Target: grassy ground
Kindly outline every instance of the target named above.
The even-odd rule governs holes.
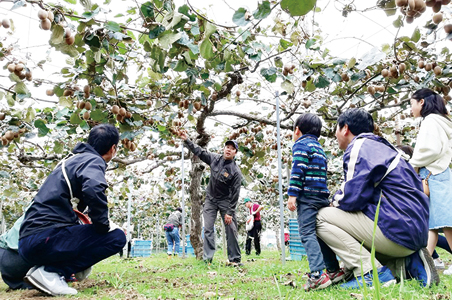
[[[222,252],[218,251],[213,264],[208,266],[192,257],[184,259],[178,258],[168,259],[164,253],[156,254],[148,258],[121,259],[117,256],[112,257],[94,266],[93,271],[89,278],[82,282],[70,284],[79,291],[78,295],[71,297],[81,299],[376,299],[376,290],[358,291],[345,290],[336,286],[324,290],[305,293],[301,286],[305,280],[302,275],[308,270],[307,261],[288,261],[282,266],[279,253],[274,251],[264,251],[260,257],[252,255],[248,257],[243,257],[244,267],[240,268],[226,266]],[[441,275],[441,285],[428,289],[420,288],[414,281],[407,281],[391,287],[381,288],[380,293],[380,299],[450,299],[451,295],[449,291],[452,284],[452,276]],[[10,291],[2,281],[0,287],[0,299],[50,299],[38,291]],[[443,254],[444,259],[451,255]],[[452,262],[446,260],[447,266]],[[55,299],[64,299],[57,296]]]

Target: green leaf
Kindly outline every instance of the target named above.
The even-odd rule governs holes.
[[[290,42],[283,39],[280,39],[280,43],[281,47],[285,50],[293,45],[294,44]]]
[[[70,97],[66,97],[62,96],[63,97],[60,97],[59,101],[59,105],[63,106],[64,107],[72,107],[73,103],[72,99]]]
[[[200,53],[202,57],[206,59],[210,59],[214,57],[213,46],[209,38],[205,38],[202,42],[200,46]]]
[[[52,29],[52,34],[50,39],[50,43],[53,45],[59,44],[63,42],[65,30],[62,26],[58,25],[54,25]]]
[[[82,121],[78,113],[76,112],[75,112],[71,115],[70,119],[70,123],[76,125],[80,124]]]
[[[282,89],[285,90],[288,94],[292,94],[294,92],[295,88],[295,87],[292,82],[291,82],[287,80],[285,80],[281,85]]]
[[[183,14],[188,17],[189,17],[190,21],[193,22],[196,20],[196,15],[188,13],[190,12],[190,9],[188,5],[184,4],[178,8],[178,12]]]
[[[253,13],[253,17],[256,19],[261,20],[259,19],[264,19],[270,15],[271,11],[270,2],[268,1],[263,1],[262,3],[258,4],[258,8]]]
[[[95,7],[97,8],[95,9],[94,10],[90,12],[86,12],[81,15],[87,20],[91,20],[93,18],[99,13],[100,9],[99,7]]]
[[[246,19],[245,18],[247,14],[247,10],[244,8],[240,8],[234,13],[233,17],[233,21],[236,25],[240,26],[244,26],[248,24],[250,21]]]
[[[307,48],[305,49],[308,49],[313,45],[316,43],[316,39],[309,39],[306,43],[305,47]]]
[[[77,3],[76,0],[63,0],[68,3],[76,5],[75,4]]]
[[[41,119],[39,119],[35,121],[34,124],[35,127],[38,128],[38,136],[41,137],[45,136],[50,130],[46,125],[44,121]]]
[[[36,116],[35,109],[31,107],[28,107],[24,117],[25,121],[26,122],[30,123],[34,120]]]
[[[121,31],[121,28],[119,24],[115,22],[111,21],[109,21],[105,26],[105,28],[109,30],[115,32],[117,32]]]
[[[356,64],[356,60],[353,56],[349,61],[347,67],[349,68],[347,69],[352,69]]]
[[[151,2],[147,2],[141,5],[141,11],[144,16],[144,17],[149,18],[154,18],[154,11],[153,4]]]
[[[164,26],[160,25],[157,25],[151,28],[148,35],[150,39],[154,39],[160,37],[158,36],[166,30]],[[148,43],[147,40],[146,43]]]
[[[411,40],[415,43],[416,43],[420,40],[421,36],[421,34],[419,28],[416,28],[413,33],[411,37]]]
[[[260,72],[260,73],[267,81],[272,82],[272,83],[276,81],[277,77],[277,69],[274,67],[270,67],[272,68],[262,68]]]
[[[182,72],[188,69],[188,65],[186,63],[184,59],[179,59],[181,60],[178,60],[174,68],[173,69],[178,72]]]
[[[58,141],[54,141],[54,147],[53,151],[58,154],[59,154],[63,153],[64,147],[64,143],[62,143]]]
[[[101,110],[102,109],[97,109],[93,111],[92,111],[90,115],[91,119],[94,121],[102,121],[107,118],[108,114],[108,113]]]
[[[210,23],[207,23],[206,26],[205,33],[205,37],[209,37],[212,34],[217,31],[217,27],[214,25]]]
[[[281,7],[284,11],[285,10],[290,12],[291,16],[302,16],[306,14],[313,9],[316,3],[316,0],[282,0],[281,3]]]
[[[30,93],[27,87],[24,82],[19,82],[19,84],[18,82],[14,88],[15,92],[18,94],[30,95]]]
[[[180,39],[181,35],[181,33],[174,33],[171,31],[166,31],[159,37],[158,41],[159,40],[161,46],[166,49],[175,42]]]
[[[315,83],[315,87],[320,88],[324,88],[328,86],[329,86],[330,82],[328,79],[322,76],[319,76],[319,77]]]

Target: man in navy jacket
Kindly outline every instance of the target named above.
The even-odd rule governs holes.
[[[116,155],[119,138],[119,132],[114,126],[107,124],[101,124],[92,129],[88,138],[88,143],[78,143],[73,150],[73,155],[55,168],[46,180],[36,195],[32,204],[27,211],[20,229],[19,253],[25,261],[35,266],[26,275],[25,280],[38,289],[52,295],[66,295],[77,294],[76,290],[68,286],[65,280],[69,279],[72,274],[76,274],[76,278],[86,276],[86,270],[98,262],[118,252],[124,247],[126,240],[125,233],[109,221],[108,203],[105,191],[108,186],[105,177],[107,163]],[[92,224],[81,225],[77,216],[73,209],[73,201],[78,201],[78,210],[83,211],[87,206]],[[70,184],[70,188],[64,176],[63,166]]]
[[[342,260],[346,269],[354,273],[355,279],[342,285],[347,288],[356,288],[365,284],[372,285],[372,269],[371,252],[375,219],[378,214],[374,245],[376,254],[376,265],[380,273],[380,282],[388,283],[394,278],[391,272],[397,277],[406,275],[400,273],[401,268],[406,270],[407,277],[417,279],[425,286],[440,282],[431,258],[426,249],[428,234],[429,199],[423,192],[421,180],[412,167],[400,155],[396,148],[383,138],[373,134],[374,125],[372,116],[363,109],[349,109],[338,117],[336,135],[340,149],[345,150],[343,158],[344,180],[339,190],[333,197],[332,206],[320,210],[317,219],[317,234]],[[337,262],[325,262],[330,270],[338,267]],[[386,264],[387,268],[381,266]]]

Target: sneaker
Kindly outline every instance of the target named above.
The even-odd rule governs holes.
[[[333,285],[343,281],[345,280],[345,272],[343,268],[341,268],[338,270],[333,272],[329,272],[327,269],[327,274],[329,277]]]
[[[45,271],[43,266],[37,268],[32,272],[28,275],[25,276],[24,280],[39,290],[50,295],[56,296],[63,295],[74,295],[78,292],[74,289],[69,287],[65,281],[64,276],[60,276],[59,274]]]
[[[306,282],[303,286],[305,291],[307,292],[313,290],[323,289],[331,285],[332,283],[327,273],[323,273],[317,278],[314,277],[311,273],[307,273],[308,277],[307,281]]]
[[[452,264],[448,269],[443,272],[444,275],[452,275]]]
[[[370,288],[373,284],[373,279],[372,270],[363,276],[359,276],[341,285],[342,288],[351,289],[357,289],[362,288],[365,283]],[[383,266],[378,269],[378,277],[379,281],[384,287],[392,285],[396,283],[396,279],[392,274],[389,268]]]
[[[443,261],[439,258],[435,258],[437,259],[434,259],[434,264],[437,270],[438,269],[445,269],[445,265]]]
[[[413,278],[417,280],[425,287],[429,287],[433,284],[438,285],[440,281],[439,276],[435,267],[433,260],[431,256],[426,248],[423,248],[418,251],[414,253],[406,258],[406,270],[408,278]]]
[[[78,280],[76,281],[82,281],[87,278],[90,274],[92,270],[92,267],[90,267],[85,270],[80,272],[77,272],[74,277]]]

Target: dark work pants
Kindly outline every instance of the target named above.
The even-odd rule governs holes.
[[[248,256],[251,252],[251,248],[252,242],[254,239],[254,245],[256,253],[256,255],[260,255],[261,251],[260,244],[260,237],[262,226],[261,227],[261,222],[259,219],[258,221],[254,221],[254,224],[253,229],[247,232],[246,247],[246,253]]]
[[[126,237],[123,231],[119,229],[103,234],[97,233],[94,228],[94,225],[77,225],[68,227],[47,229],[39,233],[22,238],[19,242],[19,253],[26,261],[33,265],[44,266],[46,271],[58,273],[69,279],[72,274],[85,270],[98,262],[119,252],[125,245],[126,241]]]
[[[203,211],[204,225],[203,260],[211,260],[213,257],[216,249],[215,242],[215,237],[214,224],[219,210],[223,222],[224,224],[224,217],[227,212],[229,204],[224,201],[217,202],[210,200],[206,200]],[[225,226],[228,258],[230,262],[241,262],[241,253],[237,237],[237,219],[236,221],[235,211],[232,216],[233,219],[231,224]]]
[[[28,271],[33,265],[26,262],[22,259],[17,251],[9,249],[0,248],[0,270],[3,281],[12,289],[30,289],[33,288],[22,280]]]

